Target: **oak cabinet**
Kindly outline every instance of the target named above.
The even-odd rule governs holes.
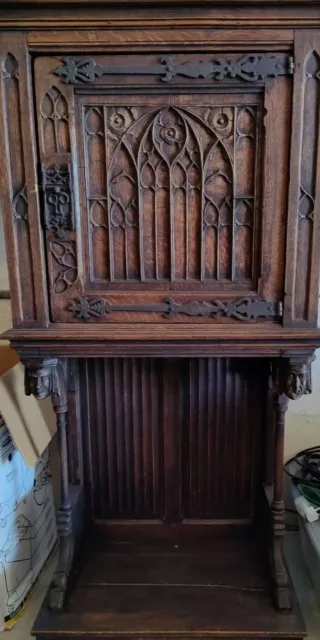
[[[282,551],[285,528],[282,472],[284,421],[288,401],[311,391],[311,361],[320,341],[317,319],[319,275],[319,169],[320,25],[319,2],[236,2],[147,5],[43,1],[41,6],[23,0],[0,7],[0,80],[1,196],[7,248],[14,327],[7,335],[26,366],[26,391],[40,398],[51,395],[58,425],[62,503],[57,515],[61,542],[59,565],[33,630],[37,638],[120,638],[263,637],[302,638],[305,634]]]

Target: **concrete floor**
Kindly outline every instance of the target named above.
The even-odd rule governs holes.
[[[46,593],[48,586],[50,582],[56,566],[58,554],[56,552],[49,561],[47,565],[41,573],[32,593],[26,603],[14,627],[10,630],[5,630],[4,633],[3,640],[30,640],[32,637],[30,633],[31,628],[39,610]]]
[[[286,532],[285,548],[286,556],[290,571],[291,576],[298,598],[308,633],[308,640],[320,640],[320,601],[317,602],[310,578],[301,552],[299,532]]]
[[[285,549],[291,575],[308,631],[308,640],[320,640],[320,606],[317,602],[301,551],[299,535],[297,532],[288,532],[286,538]],[[57,558],[56,554],[42,573],[37,583],[33,592],[28,601],[15,626],[12,630],[4,633],[8,633],[8,640],[30,640],[30,630],[41,604],[56,565]]]

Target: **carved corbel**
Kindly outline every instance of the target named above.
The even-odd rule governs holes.
[[[289,399],[294,400],[301,398],[305,394],[311,394],[311,364],[315,357],[314,355],[308,355],[306,356],[297,356],[288,358],[282,370],[281,381],[281,390]]]
[[[33,395],[38,399],[43,399],[51,396],[52,400],[53,408],[56,414],[67,412],[67,385],[65,367],[61,360],[55,358],[47,359],[35,359],[25,360],[23,363],[25,367],[25,391],[26,395]]]

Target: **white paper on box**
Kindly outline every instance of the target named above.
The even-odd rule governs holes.
[[[3,619],[6,626],[10,627],[28,595],[50,553],[56,544],[57,536],[54,504],[52,490],[48,451],[41,456],[34,467],[28,467],[13,442],[9,431],[2,420],[0,428],[0,595],[2,620],[0,620],[0,630]]]

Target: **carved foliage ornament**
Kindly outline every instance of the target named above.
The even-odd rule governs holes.
[[[55,294],[64,293],[68,288],[74,284],[77,278],[77,263],[76,244],[74,241],[56,240],[50,243],[50,249],[52,261],[52,268],[53,290]]]
[[[190,78],[207,78],[218,81],[237,78],[247,82],[254,82],[270,77],[293,74],[293,60],[290,56],[284,60],[273,55],[263,54],[246,54],[238,60],[227,60],[219,57],[212,61],[191,61],[177,64],[168,56],[161,58],[160,62],[147,66],[103,66],[92,60],[77,60],[71,57],[64,57],[62,65],[55,71],[66,84],[93,83],[96,79],[106,75],[138,75],[159,76],[163,82],[168,82],[178,75]]]
[[[79,319],[87,320],[91,317],[102,318],[113,312],[145,312],[162,313],[165,318],[171,318],[179,314],[195,317],[203,317],[207,316],[212,318],[223,317],[231,317],[240,320],[256,319],[260,317],[278,317],[282,315],[282,304],[278,302],[267,302],[248,298],[244,298],[231,302],[224,302],[217,300],[210,302],[199,302],[195,301],[183,303],[176,302],[172,299],[166,299],[161,303],[148,305],[120,304],[116,305],[103,298],[89,298],[85,296],[76,298],[74,302],[68,308]]]
[[[72,185],[71,168],[69,164],[60,165],[56,164],[50,167],[42,166],[42,180],[44,195],[44,223],[46,229],[54,229],[59,238],[63,238],[65,229],[74,229],[74,211]]]

